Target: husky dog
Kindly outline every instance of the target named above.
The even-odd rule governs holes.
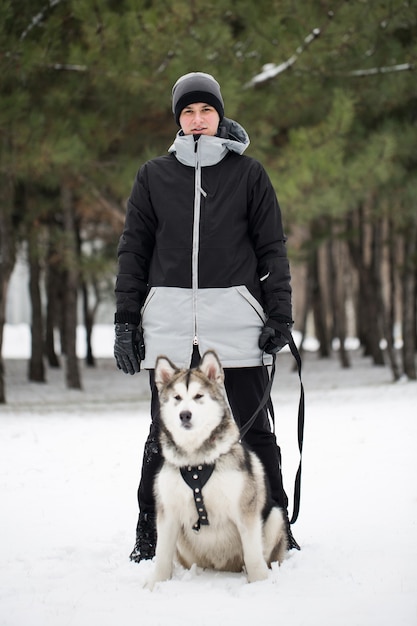
[[[212,350],[204,354],[200,365],[197,369],[180,370],[165,356],[158,357],[155,369],[155,382],[159,392],[160,408],[160,441],[164,462],[155,480],[157,519],[157,542],[154,570],[146,584],[151,590],[156,583],[171,578],[174,558],[187,569],[194,564],[200,567],[224,571],[238,572],[245,568],[249,583],[268,578],[268,568],[273,561],[282,562],[287,549],[287,538],[282,511],[270,501],[264,469],[258,457],[241,443],[239,430],[231,414],[224,388],[224,373],[217,356]]]

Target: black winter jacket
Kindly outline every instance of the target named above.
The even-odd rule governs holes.
[[[259,162],[242,154],[249,142],[246,132],[235,122],[226,119],[227,138],[202,136],[197,141],[191,136],[178,134],[169,154],[149,161],[140,168],[129,199],[124,231],[118,247],[119,269],[116,286],[117,306],[116,321],[137,323],[142,315],[146,354],[144,366],[152,368],[158,355],[163,353],[181,368],[189,365],[193,345],[199,344],[201,354],[207,349],[216,349],[224,367],[236,367],[262,365],[262,354],[257,344],[260,332],[267,317],[271,316],[287,321],[291,321],[291,298],[290,275],[280,211],[276,196],[266,172]]]

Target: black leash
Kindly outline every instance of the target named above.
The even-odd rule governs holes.
[[[305,409],[305,404],[304,389],[301,374],[302,364],[300,355],[293,338],[291,331],[287,329],[283,330],[282,324],[276,328],[286,337],[292,354],[297,364],[298,372],[300,383],[300,396],[298,412],[298,444],[300,456],[299,466],[296,475],[294,489],[294,494],[293,513],[289,524],[294,524],[298,517],[300,508],[301,486],[302,456],[304,431]],[[271,392],[276,370],[276,354],[272,354],[273,362],[270,377],[259,406],[251,417],[241,429],[241,441],[255,421],[257,416],[266,405],[271,415],[275,431],[275,420],[273,407],[271,397]],[[269,320],[269,324],[273,326],[272,320]]]

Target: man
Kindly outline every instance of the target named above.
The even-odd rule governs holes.
[[[278,352],[288,342],[281,332],[292,328],[290,273],[279,205],[270,180],[260,162],[242,154],[250,143],[246,131],[236,122],[224,117],[224,103],[218,82],[209,74],[194,72],[179,78],[172,89],[172,111],[180,129],[167,155],[150,160],[139,169],[128,203],[125,226],[118,248],[119,268],[115,290],[117,298],[115,356],[119,370],[132,374],[139,371],[141,365],[150,371],[152,423],[145,447],[138,497],[140,511],[135,546],[130,558],[137,562],[154,556],[156,540],[153,480],[161,462],[158,440],[158,397],[154,382],[154,367],[157,356],[163,354],[180,367],[194,367],[206,349],[215,349],[225,370],[225,387],[234,416],[239,426],[244,426],[259,405],[268,381],[267,365],[271,362],[270,354]],[[274,501],[286,511],[289,503],[282,484],[280,452],[270,426],[267,410],[260,411],[244,440],[258,455],[264,464]],[[288,524],[289,546],[299,548],[292,535]]]

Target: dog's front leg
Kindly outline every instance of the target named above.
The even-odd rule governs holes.
[[[242,543],[244,562],[249,583],[264,580],[268,578],[268,568],[263,555],[262,528],[262,524],[260,520],[252,520],[241,525],[239,529]]]
[[[157,542],[155,556],[155,561],[154,570],[146,582],[145,587],[152,591],[156,583],[170,579],[172,575],[174,557],[180,526],[176,521],[163,514],[159,514],[157,518]]]

